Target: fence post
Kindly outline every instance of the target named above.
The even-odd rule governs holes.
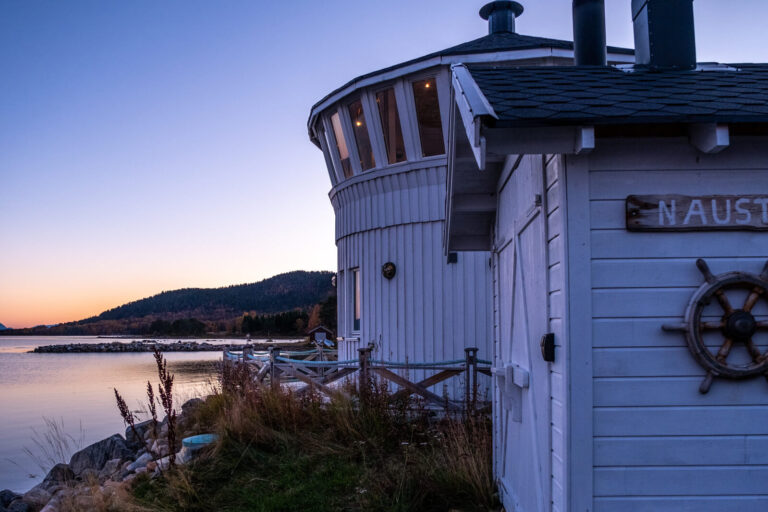
[[[469,347],[470,364],[472,365],[472,400],[471,409],[473,413],[477,407],[477,351],[480,350],[476,347]],[[467,373],[469,373],[469,369],[467,369]]]
[[[318,359],[320,362],[324,362],[324,358],[323,345],[319,343],[316,342],[316,344],[318,352]],[[325,366],[320,366],[320,376],[323,377],[325,376],[326,368]]]
[[[465,348],[465,373],[466,371],[465,380],[465,406],[467,413],[470,407],[471,389],[471,369],[470,371],[471,363],[471,348]]]
[[[367,399],[367,396],[370,389],[371,380],[369,367],[370,365],[370,358],[373,347],[371,343],[365,348],[358,348],[359,356],[360,375],[358,385],[358,391],[362,400]]]
[[[359,371],[360,373],[358,381],[358,390],[361,400],[364,400],[368,385],[368,368],[369,362],[368,358],[369,350],[366,348],[358,348],[359,358]]]
[[[279,388],[279,370],[276,366],[276,359],[280,354],[280,348],[276,347],[269,347],[270,369],[270,383],[273,389]]]

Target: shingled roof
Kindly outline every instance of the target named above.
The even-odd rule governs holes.
[[[465,54],[521,50],[539,48],[553,48],[573,50],[574,42],[533,36],[507,32],[486,35],[477,39],[463,43],[421,58],[425,59],[435,56],[460,55]],[[608,47],[608,53],[633,55],[635,50],[615,47]]]
[[[334,90],[313,105],[312,113],[328,99],[356,83],[397,69],[411,66],[434,58],[466,55],[528,50],[543,48],[550,48],[566,50],[573,50],[574,44],[570,41],[531,36],[515,33],[500,33],[490,34],[452,47],[438,51],[388,67],[371,72],[357,77]],[[621,55],[633,55],[635,50],[608,46],[608,54]],[[310,125],[313,117],[310,113]]]
[[[740,65],[703,67],[702,70],[653,72],[642,68],[590,67],[516,67],[510,68],[468,67],[472,77],[496,113],[498,119],[489,123],[498,126],[541,126],[552,125],[662,123],[694,123],[717,122],[725,123],[768,122],[768,64],[746,64]]]

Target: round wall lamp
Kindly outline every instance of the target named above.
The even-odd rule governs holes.
[[[382,275],[387,279],[392,279],[396,274],[396,268],[395,264],[391,262],[386,262],[382,267]]]

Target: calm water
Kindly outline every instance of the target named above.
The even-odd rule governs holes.
[[[92,337],[0,337],[0,489],[9,488],[16,491],[24,491],[37,484],[45,475],[31,457],[24,452],[25,447],[35,450],[31,438],[34,429],[45,433],[44,417],[62,422],[66,431],[75,438],[85,437],[83,447],[125,429],[115,405],[113,388],[117,387],[132,409],[139,410],[144,401],[147,380],[157,383],[156,367],[151,353],[103,354],[31,354],[26,352],[40,345],[71,343],[100,343],[107,340]],[[212,379],[216,377],[215,363],[221,359],[221,352],[198,352],[194,353],[166,353],[170,369],[175,375],[175,393],[178,405],[191,397],[206,395]],[[215,343],[231,343],[239,340],[206,340]]]

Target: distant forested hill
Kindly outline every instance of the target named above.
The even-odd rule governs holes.
[[[151,297],[132,302],[104,312],[97,316],[81,321],[84,323],[102,320],[116,320],[154,315],[166,315],[191,314],[204,320],[210,314],[217,316],[224,312],[241,313],[250,311],[262,314],[277,313],[297,309],[307,309],[324,300],[335,292],[331,282],[332,272],[319,272],[295,271],[277,275],[259,282],[218,288],[190,288],[164,292]]]
[[[322,324],[335,330],[336,308],[335,289],[332,284],[333,272],[313,271],[295,271],[274,276],[259,282],[218,288],[190,288],[164,292],[151,297],[131,302],[83,320],[48,326],[41,326],[25,329],[0,329],[5,334],[86,335],[110,335],[121,334],[169,336],[235,335],[302,335],[307,328]]]
[[[8,328],[5,326],[4,326],[1,322],[0,325],[0,330],[4,330]]]

